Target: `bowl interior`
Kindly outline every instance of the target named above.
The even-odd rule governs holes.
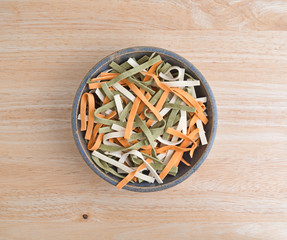
[[[190,166],[186,166],[181,162],[178,168],[178,174],[175,176],[168,175],[164,180],[164,184],[160,185],[156,182],[152,184],[144,182],[140,183],[128,183],[125,188],[129,190],[140,191],[155,191],[170,187],[182,181],[186,178],[193,172],[196,170],[206,157],[211,147],[214,138],[216,125],[216,107],[212,93],[206,81],[197,69],[191,64],[176,54],[160,49],[154,48],[150,49],[138,48],[128,49],[126,51],[119,51],[107,57],[97,64],[86,76],[81,84],[74,101],[73,114],[72,118],[74,135],[77,145],[83,157],[90,167],[99,175],[112,184],[116,185],[121,179],[109,173],[107,174],[94,163],[90,155],[91,153],[87,148],[84,138],[84,132],[80,132],[80,121],[76,119],[79,112],[80,97],[83,93],[88,91],[88,87],[85,83],[90,76],[96,76],[101,72],[108,69],[111,62],[114,61],[119,64],[125,61],[130,57],[138,59],[144,55],[150,55],[155,51],[160,54],[162,59],[170,64],[185,68],[187,73],[191,75],[192,77],[201,81],[201,85],[196,88],[197,97],[207,97],[206,110],[209,120],[205,128],[208,144],[203,146],[200,145],[194,152],[193,158],[191,159],[188,152],[183,155],[184,159],[192,165]]]

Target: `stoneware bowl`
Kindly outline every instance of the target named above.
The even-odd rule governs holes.
[[[192,160],[187,151],[184,155],[184,159],[192,165],[188,167],[181,162],[178,169],[178,174],[175,176],[167,175],[162,184],[155,183],[151,184],[146,182],[138,183],[130,183],[125,186],[124,189],[140,192],[149,192],[163,190],[179,184],[197,170],[206,158],[211,148],[214,141],[217,127],[217,112],[215,100],[211,90],[207,82],[201,73],[188,61],[182,57],[170,51],[164,49],[153,47],[133,47],[131,48],[127,48],[116,52],[106,57],[94,66],[83,79],[76,94],[73,105],[72,114],[72,128],[75,141],[78,148],[82,156],[91,169],[101,177],[108,182],[115,185],[121,180],[118,177],[114,176],[109,173],[107,174],[92,161],[91,152],[87,149],[87,145],[84,139],[84,132],[80,132],[80,121],[76,119],[79,112],[80,101],[82,94],[88,91],[87,85],[85,84],[88,78],[98,75],[101,72],[109,68],[109,64],[113,61],[117,63],[121,63],[127,60],[128,58],[133,57],[137,59],[145,55],[150,55],[154,52],[157,52],[161,56],[163,60],[169,62],[169,63],[186,69],[186,72],[196,79],[200,80],[201,84],[196,90],[197,92],[197,97],[207,96],[207,100],[206,107],[209,121],[205,128],[208,144],[203,146],[200,145],[195,151]]]

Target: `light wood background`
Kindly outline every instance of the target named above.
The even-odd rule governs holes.
[[[287,40],[287,1],[250,0],[184,1],[157,0],[143,1],[121,1],[29,0],[17,1],[1,0],[0,5],[0,215],[0,239],[185,239],[287,239]],[[196,173],[183,183],[169,190],[153,193],[136,193],[123,190],[119,191],[92,172],[81,157],[74,143],[71,128],[71,110],[74,94],[83,77],[96,62],[114,51],[128,46],[148,45],[165,48],[176,52],[191,61],[204,75],[212,87],[218,106],[219,125],[216,140],[210,155]],[[83,219],[82,214],[87,214],[89,219]]]

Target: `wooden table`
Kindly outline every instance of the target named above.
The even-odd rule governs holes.
[[[0,239],[173,239],[287,239],[287,64],[287,2],[283,0],[273,1],[166,1],[55,1],[32,0],[18,1],[1,0],[0,5],[0,46],[1,50],[0,81],[0,153]],[[205,76],[212,88],[218,105],[219,125],[216,140],[210,155],[196,173],[183,183],[166,191],[151,193],[138,193],[118,190],[93,173],[83,160],[74,143],[71,128],[71,110],[74,94],[83,77],[96,62],[112,52],[122,48],[140,45],[148,45],[165,48],[176,52],[191,61]],[[82,214],[87,214],[88,218],[84,219]]]

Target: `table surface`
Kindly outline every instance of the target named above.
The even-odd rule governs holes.
[[[286,158],[287,146],[287,4],[286,0],[268,1],[259,0],[219,1],[78,1],[71,0],[55,1],[32,0],[18,1],[1,0],[0,5],[0,131],[0,239],[211,239],[287,239],[287,163]],[[219,124],[216,139],[211,152],[201,167],[186,181],[168,190],[152,193],[136,193],[117,189],[92,172],[80,156],[73,139],[71,128],[71,113],[73,98],[83,77],[95,63],[107,55],[123,47],[147,45],[165,48],[178,53],[193,63],[207,79],[214,93],[218,107]],[[87,214],[88,218],[84,219],[82,214]]]

